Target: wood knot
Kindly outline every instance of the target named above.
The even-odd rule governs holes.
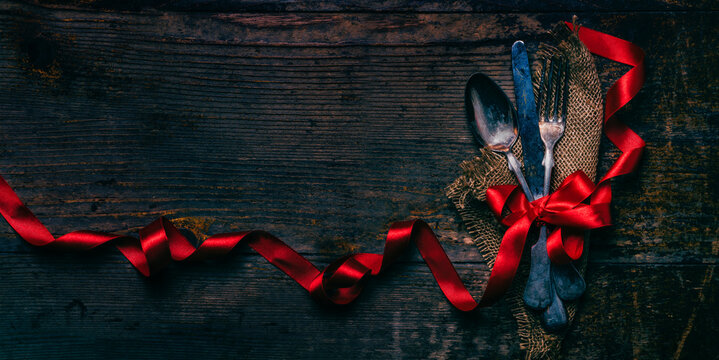
[[[56,54],[56,45],[50,40],[40,36],[36,36],[26,42],[26,49],[29,62],[34,67],[42,69],[46,69],[50,67],[54,61]]]
[[[59,51],[56,42],[41,34],[36,33],[25,38],[20,44],[20,55],[29,70],[46,78],[54,79],[58,79],[61,74],[59,64],[57,59]]]

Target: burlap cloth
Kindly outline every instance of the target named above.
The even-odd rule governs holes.
[[[563,55],[570,63],[569,98],[565,134],[555,147],[555,165],[552,181],[552,190],[556,189],[563,179],[577,170],[582,170],[592,179],[596,179],[599,146],[602,128],[603,102],[598,75],[592,56],[576,35],[562,23],[557,25],[552,31],[552,44],[541,44],[535,60],[532,64],[535,99],[537,95],[539,75],[545,60],[555,55]],[[484,202],[487,188],[494,185],[518,183],[508,169],[505,157],[481,148],[480,155],[460,164],[463,174],[447,188],[446,194],[455,205],[467,229],[488,265],[493,266],[505,228],[497,221]],[[564,333],[549,334],[541,327],[539,314],[524,306],[522,296],[528,273],[529,263],[529,251],[525,251],[519,270],[510,289],[505,297],[517,322],[520,347],[525,353],[527,359],[558,359]],[[571,326],[577,311],[577,302],[565,302]],[[576,263],[578,270],[584,275],[586,265],[586,252]],[[513,153],[521,160],[521,145],[519,141],[513,148]],[[528,239],[527,247],[534,243],[536,239]]]

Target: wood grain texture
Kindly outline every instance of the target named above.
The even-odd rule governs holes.
[[[374,1],[352,0],[331,1],[325,0],[285,0],[281,1],[251,0],[133,0],[129,1],[95,0],[25,0],[25,2],[51,8],[74,9],[150,11],[154,10],[169,11],[212,12],[386,12],[432,13],[441,12],[467,13],[472,12],[493,12],[508,13],[531,12],[535,13],[563,11],[582,12],[651,11],[718,10],[716,2],[705,0],[697,1],[675,0],[631,1],[609,0],[594,1],[578,0],[565,0],[553,1],[550,7],[547,3],[528,0],[489,1],[485,0],[444,1],[440,0],[394,0]]]
[[[17,309],[3,314],[4,322],[0,348],[7,349],[6,357],[20,359],[39,356],[67,359],[88,358],[187,358],[210,357],[355,359],[376,358],[519,358],[521,354],[516,337],[516,326],[505,302],[472,314],[462,313],[452,308],[442,296],[426,266],[410,261],[397,264],[387,275],[373,281],[357,302],[347,308],[325,309],[313,302],[302,289],[258,256],[238,256],[215,264],[202,264],[171,269],[158,278],[145,280],[119,255],[86,256],[43,252],[39,254],[2,254],[3,289],[17,289],[3,295],[2,310]],[[571,359],[646,358],[670,358],[682,343],[681,358],[714,357],[717,314],[712,308],[719,295],[719,280],[712,275],[717,265],[684,266],[679,268],[660,265],[600,265],[590,268],[588,290],[583,299],[579,317],[565,343],[564,356]],[[483,263],[455,263],[471,290],[478,291],[490,275]],[[681,339],[686,328],[694,335]],[[663,287],[650,287],[646,283],[662,283]],[[314,263],[331,259],[312,257]],[[666,298],[670,287],[674,296]]]
[[[457,163],[475,154],[476,146],[464,121],[462,98],[464,82],[475,71],[487,72],[511,95],[510,46],[515,39],[525,39],[531,55],[553,24],[572,15],[526,4],[509,11],[482,4],[386,2],[373,9],[359,9],[351,2],[216,2],[218,12],[194,12],[202,2],[134,2],[143,12],[126,12],[109,2],[44,2],[40,5],[0,1],[0,172],[55,235],[82,228],[131,234],[160,215],[201,221],[209,233],[258,228],[272,232],[320,265],[351,251],[380,251],[389,222],[418,216],[430,223],[475,293],[480,293],[487,269],[442,191],[459,173]],[[470,316],[451,310],[416,253],[386,277],[372,283],[356,304],[345,310],[321,310],[297,285],[247,250],[223,262],[171,268],[158,279],[143,281],[115,250],[101,249],[86,255],[46,253],[22,243],[7,225],[0,228],[2,266],[0,356],[7,358],[50,357],[76,358],[161,356],[165,350],[175,357],[354,358],[518,358],[520,351],[506,303]],[[718,127],[718,45],[711,2],[685,11],[638,11],[675,9],[674,5],[608,4],[624,12],[582,13],[583,24],[638,43],[648,54],[647,84],[620,117],[649,143],[639,172],[616,182],[612,228],[595,232],[590,249],[589,286],[579,317],[564,344],[566,358],[712,358],[717,287],[714,271],[719,259]],[[606,88],[628,68],[599,59],[600,76]],[[605,171],[617,156],[616,148],[604,142],[600,167]],[[572,2],[570,9],[588,9],[590,5]]]

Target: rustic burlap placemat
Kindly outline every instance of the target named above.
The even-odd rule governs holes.
[[[569,99],[565,133],[555,148],[555,165],[552,181],[552,190],[556,189],[563,179],[577,170],[582,170],[592,179],[596,178],[599,146],[602,128],[603,102],[598,75],[592,56],[576,35],[562,23],[557,25],[551,32],[553,40],[551,44],[541,44],[533,66],[534,93],[536,98],[538,78],[545,60],[555,55],[562,55],[570,61]],[[463,174],[448,187],[446,193],[455,205],[465,225],[489,267],[493,266],[505,228],[499,224],[484,202],[487,188],[494,185],[507,184],[516,184],[515,178],[509,171],[504,157],[484,149],[480,149],[480,155],[460,164]],[[549,334],[541,327],[539,314],[524,306],[522,296],[528,273],[529,251],[525,251],[522,263],[511,287],[505,297],[517,322],[521,348],[526,351],[526,359],[537,359],[558,358],[564,333]],[[565,302],[571,325],[577,311],[577,302]],[[586,252],[576,264],[580,272],[584,274],[586,266]],[[518,141],[513,148],[513,152],[519,159],[521,155],[521,145]],[[529,239],[527,247],[537,240]]]

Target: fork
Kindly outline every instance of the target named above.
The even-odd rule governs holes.
[[[551,58],[548,71],[546,62],[541,76],[539,97],[538,101],[540,110],[538,126],[541,138],[545,146],[545,155],[543,161],[545,169],[543,192],[542,196],[548,196],[551,184],[551,175],[554,164],[553,153],[556,143],[563,135],[566,125],[569,82],[568,62]],[[567,315],[562,300],[574,300],[580,297],[586,288],[585,282],[572,263],[564,265],[549,264],[551,278],[550,285],[552,300],[550,305],[541,316],[546,327],[551,330],[559,329],[567,324]],[[551,86],[555,60],[558,62],[557,86]],[[543,255],[548,258],[546,247],[546,228],[540,230],[545,236],[541,245]]]
[[[550,186],[551,172],[554,164],[553,159],[553,147],[563,134],[565,126],[566,99],[562,99],[562,112],[559,112],[560,98],[563,92],[566,97],[567,86],[553,86],[552,79],[558,59],[553,58],[545,61],[540,77],[538,96],[537,101],[539,134],[545,147],[543,162],[545,170],[543,187],[540,194],[535,194],[535,200],[548,195]],[[545,310],[545,316],[555,320],[550,322],[558,327],[566,316],[566,312],[560,301],[556,301],[557,295],[552,283],[551,270],[552,266],[547,253],[547,226],[540,226],[538,241],[531,247],[531,259],[529,275],[523,296],[524,302],[531,308],[537,310]],[[561,80],[567,76],[562,73],[564,67],[560,64],[557,68],[559,79],[558,84],[562,84]]]
[[[539,109],[538,124],[540,135],[545,147],[545,152],[542,164],[545,170],[542,197],[548,196],[551,184],[551,175],[554,164],[553,153],[554,147],[563,134],[565,129],[566,108],[568,100],[568,78],[567,63],[553,57],[545,65],[541,74],[538,104]],[[558,294],[559,289],[553,280],[557,273],[555,266],[549,260],[547,252],[547,230],[545,225],[540,228],[540,236],[531,253],[539,252],[540,262],[548,264],[545,268],[549,270],[549,274],[541,274],[545,277],[544,281],[549,285],[547,290],[550,300],[550,304],[544,311],[542,315],[542,321],[548,330],[559,330],[567,324],[568,320],[567,313],[561,298]],[[552,79],[556,62],[558,63],[557,86],[553,86]],[[561,114],[560,111],[560,96],[561,98]]]
[[[569,81],[568,62],[560,62],[559,82],[563,87],[561,91],[561,113],[559,112],[560,90],[555,86],[554,103],[550,104],[549,92],[545,90],[546,102],[543,107],[541,105],[544,100],[540,91],[540,107],[545,110],[540,114],[538,124],[541,137],[545,145],[545,156],[543,162],[545,169],[543,196],[549,195],[551,181],[551,173],[554,166],[553,154],[554,146],[564,133],[567,115],[568,91]],[[564,300],[574,300],[580,297],[586,288],[585,282],[572,263],[564,265],[552,265],[551,273],[554,286],[559,297]],[[550,70],[547,74],[548,78],[547,85],[551,85],[552,70],[550,65]]]

